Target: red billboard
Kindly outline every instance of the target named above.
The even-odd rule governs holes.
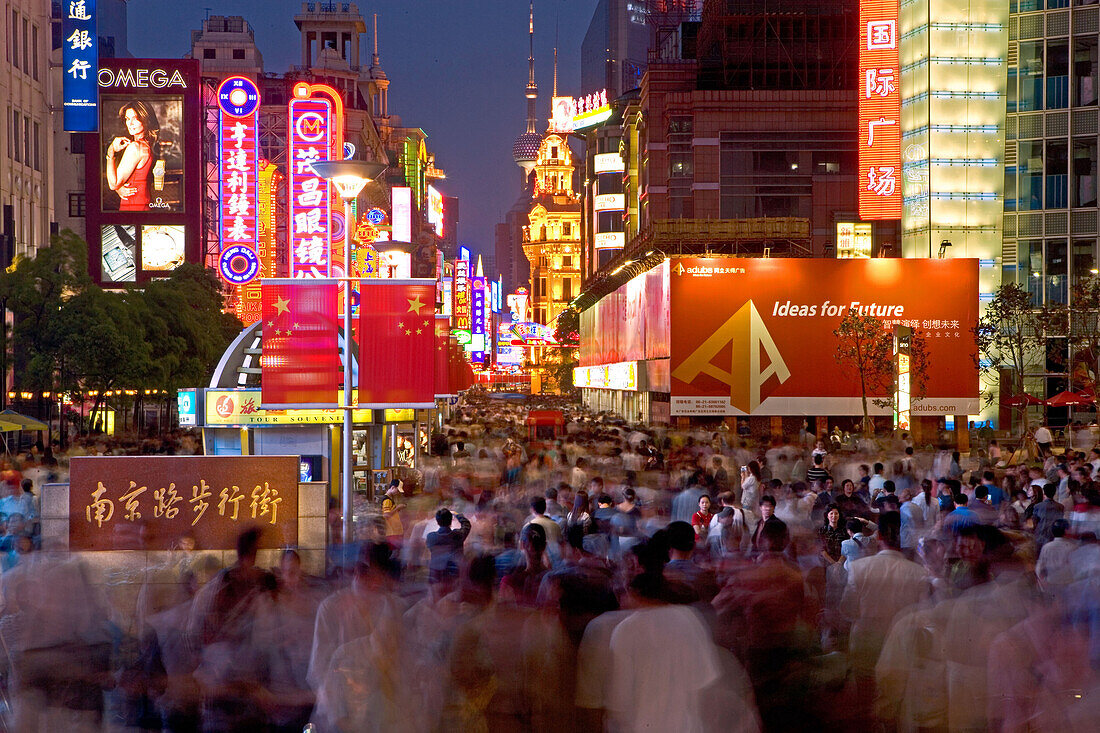
[[[199,62],[195,60],[143,59],[102,59],[97,75],[100,97],[100,132],[85,134],[86,214],[86,239],[89,245],[89,273],[96,282],[109,287],[134,284],[165,275],[184,262],[200,262],[201,197],[202,193],[201,108]]]
[[[929,369],[925,399],[913,402],[913,415],[978,413],[978,382],[974,329],[978,314],[978,267],[975,259],[756,259],[681,258],[672,261],[670,276],[671,355],[671,415],[862,415],[858,375],[835,361],[837,345],[833,332],[850,309],[882,319],[884,328],[907,325],[926,338]]]
[[[899,15],[899,0],[860,0],[859,96],[858,105],[859,135],[859,215],[862,220],[900,219],[902,215],[901,109],[898,23]]]

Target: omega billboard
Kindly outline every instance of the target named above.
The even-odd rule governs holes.
[[[835,329],[849,310],[881,319],[884,328],[905,326],[924,337],[928,350],[928,374],[925,399],[913,402],[913,415],[974,414],[980,411],[974,330],[978,314],[978,265],[976,259],[753,259],[683,258],[672,260],[670,269],[671,369],[671,414],[711,416],[738,415],[862,415],[858,374],[837,364]],[[889,414],[889,408],[872,407],[873,414]]]
[[[99,133],[85,135],[87,212],[86,236],[89,246],[89,272],[96,282],[107,287],[131,285],[166,275],[185,262],[200,262],[202,161],[199,62],[195,60],[143,59],[103,59],[97,75],[100,103]]]

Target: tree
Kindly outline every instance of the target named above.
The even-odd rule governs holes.
[[[561,312],[556,320],[554,337],[560,346],[550,349],[545,362],[548,374],[553,381],[558,392],[564,396],[577,398],[578,394],[573,381],[573,369],[578,365],[577,346],[579,327],[579,311],[570,307]]]
[[[866,434],[873,434],[873,422],[869,413],[869,401],[881,407],[893,406],[895,382],[894,334],[885,328],[880,319],[848,310],[833,333],[837,340],[836,361],[844,369],[853,373],[859,384],[863,414],[862,426]],[[927,345],[923,337],[914,332],[910,340],[910,395],[917,400],[924,398],[928,377],[928,354]]]
[[[59,320],[64,317],[63,307],[68,300],[86,290],[91,284],[87,271],[87,244],[70,229],[52,237],[50,246],[40,249],[34,258],[19,258],[11,268],[0,272],[0,297],[13,315],[11,352],[14,356],[15,385],[18,389],[38,392],[51,391],[61,346],[56,340]]]
[[[1006,283],[998,289],[980,317],[975,331],[979,369],[987,381],[998,381],[1004,371],[1010,374],[1013,396],[1024,395],[1024,378],[1028,368],[1043,358],[1045,347],[1043,336],[1044,329],[1039,311],[1033,304],[1030,293],[1015,283]],[[1028,429],[1027,405],[1017,406],[1022,411],[1024,432]],[[987,406],[995,399],[995,392],[988,392],[985,399]]]

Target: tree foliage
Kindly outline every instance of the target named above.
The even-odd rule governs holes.
[[[32,259],[24,259],[0,275],[0,293],[14,317],[11,350],[18,357],[15,364],[15,388],[30,391],[97,392],[96,408],[106,391],[120,389],[165,389],[170,395],[179,387],[201,385],[208,379],[223,352],[242,327],[237,318],[224,312],[224,301],[216,275],[197,264],[184,264],[165,279],[148,282],[143,288],[119,292],[102,290],[88,279],[86,244],[69,230],[57,236]]]
[[[863,430],[869,434],[873,431],[873,422],[869,413],[869,402],[882,406],[893,406],[895,382],[894,334],[886,329],[880,319],[848,310],[833,333],[837,340],[836,361],[845,370],[854,376],[859,385],[863,414]],[[910,394],[913,399],[922,399],[926,394],[929,362],[927,344],[922,336],[914,332],[910,339]]]
[[[977,356],[979,368],[987,381],[998,382],[1004,372],[1009,374],[1013,396],[1024,394],[1024,377],[1029,367],[1041,361],[1045,352],[1043,316],[1033,304],[1030,292],[1015,283],[1006,283],[998,289],[980,317],[975,332],[978,349]],[[1027,406],[1021,405],[1024,427],[1027,431]],[[991,404],[996,395],[991,392],[986,395],[986,404]],[[1051,312],[1045,318],[1056,317]]]

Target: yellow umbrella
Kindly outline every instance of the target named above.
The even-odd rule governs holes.
[[[0,432],[5,433],[18,431],[23,429],[22,426],[17,423],[9,421],[0,416]]]
[[[36,431],[49,429],[46,423],[31,417],[20,414],[10,409],[0,412],[0,422],[16,424],[16,428],[10,428],[13,430]]]

